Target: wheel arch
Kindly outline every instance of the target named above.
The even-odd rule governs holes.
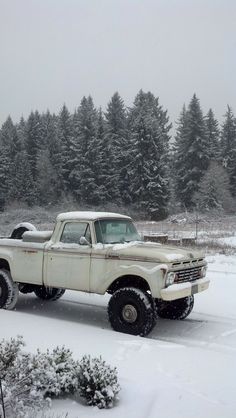
[[[9,262],[5,259],[4,258],[0,258],[0,269],[4,269],[8,271],[10,271],[10,266]]]
[[[107,290],[107,293],[112,294],[116,291],[122,288],[127,287],[132,287],[137,288],[145,292],[149,291],[151,290],[149,285],[147,281],[143,278],[141,276],[129,274],[130,275],[124,275],[117,278],[110,284]]]

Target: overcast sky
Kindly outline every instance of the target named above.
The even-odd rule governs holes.
[[[171,121],[176,120],[184,103],[188,104],[195,91],[206,113],[211,106],[220,121],[229,103],[236,114],[236,0],[0,0],[0,124],[4,122],[9,113],[16,123],[21,116],[28,117],[31,110],[58,112],[65,101],[70,111],[75,109],[84,95],[92,95],[96,106],[102,106],[104,110],[114,92],[118,91],[127,105],[131,105],[136,94],[141,88],[145,91],[149,90],[159,97],[163,107],[168,109]]]

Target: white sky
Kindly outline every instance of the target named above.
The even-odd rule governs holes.
[[[21,116],[28,117],[31,110],[58,112],[64,101],[71,112],[78,106],[83,95],[92,95],[96,106],[101,105],[104,109],[114,92],[118,91],[127,105],[131,105],[135,96],[140,89],[151,91],[160,98],[160,103],[168,110],[172,123],[177,119],[184,101],[187,105],[195,91],[205,113],[211,106],[220,121],[229,103],[236,114],[236,0],[0,0],[0,125],[10,113],[15,123]]]

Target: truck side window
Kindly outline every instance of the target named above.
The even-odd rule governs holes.
[[[91,238],[90,227],[88,223],[84,222],[67,222],[64,227],[60,240],[60,242],[65,243],[74,244],[78,244],[80,243],[80,239],[83,235],[86,238],[88,242],[91,242]]]

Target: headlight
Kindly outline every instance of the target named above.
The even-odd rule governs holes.
[[[206,276],[207,267],[205,266],[204,265],[201,269],[200,273],[200,277],[202,278]]]
[[[174,272],[170,272],[167,274],[166,281],[166,286],[169,286],[173,284],[175,279],[175,274]]]

